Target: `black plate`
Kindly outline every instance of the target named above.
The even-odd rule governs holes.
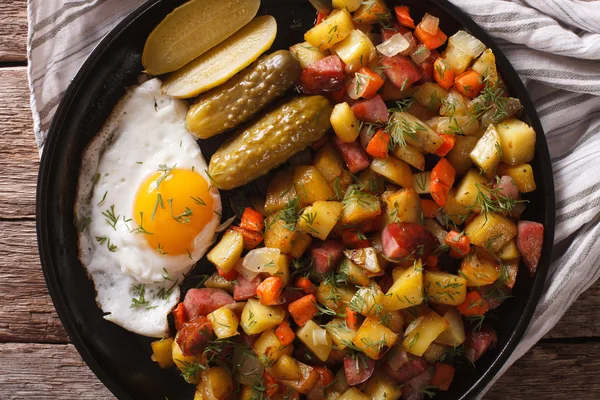
[[[94,287],[77,257],[77,233],[73,225],[75,193],[82,152],[87,144],[101,127],[127,86],[134,84],[141,70],[141,51],[149,33],[181,0],[151,0],[135,11],[110,32],[86,61],[68,89],[55,115],[45,147],[39,174],[37,198],[37,232],[41,261],[48,288],[60,318],[73,343],[89,366],[106,386],[120,399],[192,399],[194,388],[182,380],[176,373],[162,370],[150,358],[149,340],[126,331],[102,318],[102,314],[96,305]],[[450,391],[439,395],[439,399],[471,399],[488,383],[514,350],[529,323],[543,288],[550,260],[555,224],[553,177],[547,145],[541,124],[526,90],[515,71],[500,50],[482,29],[455,7],[443,0],[403,0],[403,4],[411,5],[416,15],[427,12],[440,17],[442,29],[450,35],[463,26],[495,51],[499,71],[513,96],[519,97],[524,107],[524,118],[537,132],[536,156],[532,164],[538,186],[537,190],[526,197],[532,203],[523,218],[544,223],[546,229],[540,266],[533,280],[522,266],[511,298],[502,305],[503,320],[493,323],[499,334],[498,347],[480,359],[475,370],[465,366],[459,369]],[[273,48],[285,48],[302,40],[303,32],[312,26],[315,13],[307,0],[264,0],[260,12],[274,15],[278,20],[279,32]],[[209,159],[211,152],[203,148],[204,155]]]

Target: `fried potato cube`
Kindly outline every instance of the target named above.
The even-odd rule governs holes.
[[[513,180],[517,188],[520,193],[528,193],[536,190],[536,185],[532,167],[528,164],[522,164],[513,166],[509,166],[501,164],[498,169],[498,174],[510,176]]]
[[[466,207],[471,208],[475,212],[481,212],[481,207],[479,199],[478,201],[478,196],[483,196],[490,197],[490,192],[484,186],[489,182],[486,178],[473,169],[470,169],[459,183],[456,189],[454,199],[457,204]]]
[[[272,367],[268,369],[268,373],[272,376],[277,380],[300,380],[302,377],[302,373],[298,365],[298,363],[294,358],[289,355],[283,354],[279,359]]]
[[[359,122],[347,102],[343,102],[335,105],[331,114],[330,119],[331,124],[336,135],[342,142],[349,143],[353,142],[359,137]]]
[[[455,306],[464,302],[466,297],[467,288],[466,279],[462,277],[448,273],[439,271],[427,271],[424,275],[424,283],[426,296],[430,302],[437,304],[443,304]]]
[[[470,157],[475,164],[489,177],[495,176],[496,168],[501,160],[502,147],[501,144],[500,137],[494,125],[489,125],[485,133],[478,141],[475,147],[470,153]]]
[[[316,47],[305,41],[301,43],[296,44],[290,47],[289,51],[298,59],[302,68],[305,68],[309,65],[324,58],[325,54],[320,50]]]
[[[517,235],[517,227],[515,222],[498,213],[489,213],[485,214],[481,214],[474,218],[465,228],[465,234],[473,245],[492,249],[494,251],[498,251],[506,244]]]
[[[443,332],[448,328],[448,322],[436,313],[432,311],[426,315],[418,318],[412,322],[406,330],[404,339],[402,346],[406,351],[417,356],[422,356],[433,341]]]
[[[332,201],[316,201],[314,204],[304,209],[298,222],[298,227],[301,231],[309,234],[322,240],[326,239],[335,226],[341,215],[343,207],[343,203]]]
[[[344,161],[338,152],[334,148],[330,143],[326,143],[315,155],[313,161],[315,166],[330,185],[333,184],[336,178],[340,178],[345,165]]]
[[[452,307],[442,316],[448,322],[448,326],[435,340],[436,343],[456,347],[461,345],[465,340],[466,336],[462,317],[457,309]]]
[[[296,192],[300,200],[300,206],[306,206],[320,200],[326,200],[331,198],[334,196],[334,192],[318,169],[313,166],[299,165],[294,168],[294,183]]]
[[[423,303],[423,268],[420,260],[417,260],[414,265],[406,269],[393,284],[384,297],[383,303],[384,307],[387,311],[394,311],[399,310],[417,305]]]
[[[337,43],[340,42],[350,34],[355,27],[350,14],[347,10],[334,10],[329,17],[324,20],[319,24],[315,26],[305,33],[304,39],[313,46],[321,50],[325,50],[329,49]]]
[[[274,329],[268,329],[262,333],[256,341],[253,346],[254,351],[260,362],[266,367],[272,367],[282,356],[286,355],[291,356],[294,347],[290,344],[283,347],[277,336]]]
[[[243,251],[243,236],[240,232],[232,230],[227,230],[223,235],[219,242],[207,255],[207,259],[223,272],[228,272],[232,270],[237,262],[240,258]]]
[[[164,339],[153,341],[151,345],[153,352],[153,360],[157,362],[161,368],[168,368],[174,365],[172,349],[173,345],[173,338],[164,338]]]
[[[416,147],[406,143],[406,146],[396,146],[393,151],[393,155],[399,159],[418,169],[422,171],[425,169],[425,158],[423,152]]]
[[[394,193],[384,196],[387,212],[385,216],[385,221],[386,225],[390,223],[399,222],[421,223],[422,211],[420,198],[416,190],[410,188],[408,189],[401,189]]]
[[[406,188],[413,188],[413,178],[411,168],[407,163],[392,156],[388,156],[386,159],[378,158],[374,158],[370,166],[370,169],[386,178],[392,182]]]
[[[281,307],[275,306],[268,306],[262,305],[257,299],[249,299],[244,307],[241,317],[241,326],[245,333],[250,335],[254,334],[258,334],[275,327],[285,319],[285,312]]]
[[[265,211],[269,214],[279,211],[285,208],[290,201],[296,198],[296,193],[294,183],[294,174],[293,170],[287,169],[276,174],[269,185],[267,192],[265,204]]]
[[[529,162],[534,158],[536,139],[536,134],[533,128],[524,122],[514,118],[509,118],[496,125],[496,129],[499,136],[502,148],[502,162],[513,166]]]
[[[392,331],[380,322],[379,318],[375,317],[367,317],[359,329],[353,340],[353,344],[370,358],[377,360],[396,342],[398,335]]]
[[[386,4],[385,0],[375,0],[367,2],[363,1],[361,6],[357,9],[353,15],[355,21],[360,24],[374,24],[378,23],[381,17],[389,13],[389,10]]]
[[[492,284],[500,277],[500,267],[498,263],[488,251],[479,247],[462,260],[459,273],[466,281],[466,285],[471,287],[478,286],[483,286]]]
[[[347,343],[351,343],[353,338],[358,330],[352,329],[347,325],[343,319],[339,318],[335,318],[326,324],[325,328],[331,338],[333,343],[339,350],[343,351],[347,347]]]
[[[239,318],[230,308],[222,307],[208,314],[208,318],[211,323],[215,335],[220,339],[224,339],[238,335]]]
[[[297,338],[302,342],[323,362],[328,358],[332,348],[332,340],[327,331],[316,324],[313,320],[309,320],[304,326],[299,328],[296,333]],[[324,342],[319,342],[318,336],[324,336]]]
[[[339,56],[346,65],[346,72],[350,73],[358,71],[360,67],[368,65],[376,56],[376,49],[370,38],[365,33],[357,29],[353,29],[346,38],[335,45],[332,50]]]

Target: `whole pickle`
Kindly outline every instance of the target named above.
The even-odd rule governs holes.
[[[301,68],[299,63],[289,51],[281,50],[261,58],[224,84],[200,96],[189,110],[186,120],[187,128],[197,136],[204,139],[214,136],[247,121],[272,101],[280,97],[293,86],[299,75]]]
[[[330,120],[332,109],[331,102],[322,96],[295,97],[276,109],[268,113],[256,122],[239,130],[218,149],[211,158],[209,165],[209,174],[219,188],[227,190],[241,186],[265,174],[285,162],[292,156],[323,137],[331,127]]]

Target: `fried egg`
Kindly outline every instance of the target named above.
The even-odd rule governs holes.
[[[178,302],[180,295],[179,287],[184,277],[214,242],[215,234],[220,222],[221,200],[217,188],[211,185],[207,172],[207,165],[195,138],[185,127],[188,103],[160,94],[161,80],[153,79],[130,89],[113,110],[108,120],[85,151],[80,174],[75,213],[80,228],[79,239],[80,259],[94,282],[98,306],[106,313],[105,318],[132,332],[151,337],[163,337],[168,331],[167,315]]]

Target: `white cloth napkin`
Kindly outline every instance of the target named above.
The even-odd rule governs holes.
[[[449,0],[463,10],[496,39],[528,88],[544,127],[550,150],[555,181],[557,223],[553,259],[545,290],[526,334],[498,376],[526,352],[555,325],[575,299],[600,277],[600,172],[600,31],[600,0]],[[29,29],[28,50],[28,67],[36,140],[41,151],[53,115],[64,91],[87,56],[102,37],[127,14],[141,4],[144,0],[64,0],[58,1],[28,0]]]

